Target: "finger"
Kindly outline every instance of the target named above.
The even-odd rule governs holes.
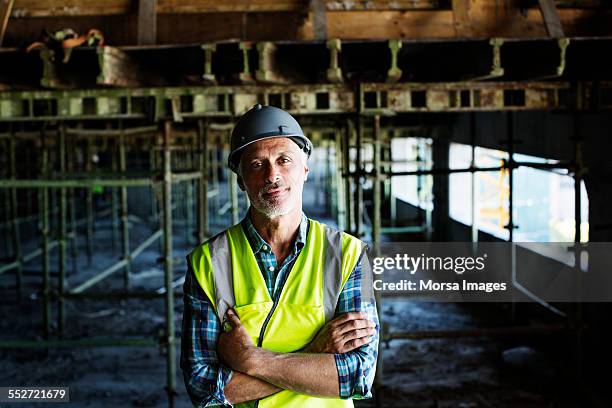
[[[346,353],[354,350],[364,345],[369,343],[372,339],[372,337],[361,337],[363,338],[355,339],[351,340],[345,343],[342,349],[341,353]]]
[[[340,325],[349,321],[359,319],[365,319],[367,316],[367,314],[363,312],[348,312],[338,317],[331,321],[333,322]]]
[[[339,333],[346,333],[353,330],[360,329],[368,328],[372,327],[367,319],[356,319],[354,320],[350,320],[346,322],[339,326],[338,327],[337,329]]]
[[[226,313],[225,318],[225,320],[230,322],[231,323],[233,327],[237,327],[241,325],[240,319],[233,309],[230,308]]]
[[[376,333],[375,329],[371,328],[365,328],[363,329],[359,329],[350,331],[344,335],[344,338],[345,342],[358,339],[365,337],[369,337],[374,335]]]

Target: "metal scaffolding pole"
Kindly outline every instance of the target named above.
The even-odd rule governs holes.
[[[59,198],[60,202],[59,221],[59,291],[60,295],[64,294],[66,281],[66,208],[67,204],[65,187],[61,187],[59,191],[60,196]],[[66,139],[65,124],[61,122],[59,130],[59,154],[58,158],[59,162],[59,169],[62,174],[66,169]],[[60,336],[64,334],[65,330],[65,305],[64,300],[60,298],[58,312],[58,329]]]
[[[22,268],[21,255],[22,257],[20,230],[17,220],[19,218],[17,189],[13,187],[10,191],[11,209],[11,215],[12,221],[11,225],[12,235],[12,241],[13,257],[19,264],[16,268],[16,279],[17,301],[20,301],[22,293]],[[10,177],[13,181],[17,179],[16,152],[16,142],[15,138],[12,134],[12,126],[10,127],[11,137],[9,142],[10,154]]]
[[[93,241],[93,231],[94,227],[93,210],[93,195],[92,188],[86,188],[86,198],[85,202],[86,210],[86,217],[87,221],[86,226],[86,250],[88,263],[88,267],[92,265]],[[90,138],[86,138],[85,157],[84,163],[86,172],[91,172],[92,168],[92,151]]]
[[[76,197],[75,188],[71,188],[68,190],[69,198],[70,235],[70,237],[72,274],[76,276],[77,270],[77,261],[78,255],[77,242],[78,232],[77,234],[76,205]],[[68,172],[72,174],[74,171],[75,156],[74,152],[76,147],[74,135],[67,134],[67,164]]]
[[[49,266],[50,262],[49,249],[49,236],[50,232],[49,219],[49,192],[47,188],[38,189],[39,199],[39,207],[41,223],[42,247],[42,255],[41,259],[42,263],[43,285],[43,318],[44,338],[48,340],[50,333],[51,310],[50,299],[50,279]],[[48,177],[48,165],[49,155],[47,145],[46,136],[43,129],[41,132],[41,162],[40,173],[41,177]]]
[[[111,187],[111,231],[111,247],[114,254],[117,248],[117,243],[119,239],[119,224],[117,215],[118,213],[118,187]],[[117,139],[114,140],[115,144],[111,149],[111,168],[114,173],[118,173],[117,156],[117,152],[118,148],[117,143]]]
[[[382,224],[381,220],[382,198],[382,181],[380,177],[381,169],[381,156],[380,115],[374,116],[373,133],[373,171],[374,175],[373,186],[373,209],[372,238],[374,246],[374,253],[376,257],[380,252],[380,248]],[[379,357],[377,360],[375,383],[375,402],[376,406],[382,406],[383,367],[383,362],[382,353],[380,353],[380,342],[379,345]],[[380,291],[374,291],[375,300],[378,306],[377,308],[379,323],[379,327],[382,320],[382,308]],[[383,334],[381,328],[381,335]]]
[[[363,118],[358,115],[356,122],[356,128],[354,129],[356,133],[356,155],[355,164],[357,173],[354,180],[355,184],[354,216],[355,227],[354,232],[356,237],[360,238],[364,236],[363,225],[364,216],[363,188],[362,179],[360,175],[364,170],[362,160],[363,123]]]
[[[351,234],[354,230],[353,223],[353,212],[354,214],[352,187],[352,178],[350,174],[350,143],[353,130],[353,122],[348,118],[343,134],[344,138],[342,153],[343,164],[342,162],[342,175],[343,173],[345,188],[344,186],[346,216],[345,227],[347,232]]]
[[[218,220],[220,208],[220,200],[221,196],[220,192],[219,173],[220,173],[219,168],[220,168],[218,158],[217,156],[219,152],[223,150],[223,145],[219,136],[215,137],[215,149],[211,151],[212,159],[211,164],[213,183],[214,189],[217,193],[214,198],[214,209],[213,213]]]
[[[164,250],[165,262],[164,266],[166,297],[166,334],[167,356],[167,388],[168,400],[170,408],[174,406],[175,384],[175,354],[174,321],[173,271],[173,264],[172,221],[172,182],[171,149],[170,151],[172,126],[171,121],[166,121],[164,131],[163,170],[163,202],[164,224]]]
[[[127,292],[129,288],[131,268],[130,261],[129,225],[128,212],[128,198],[127,187],[124,185],[120,187],[120,204],[122,233],[122,242],[123,258],[126,263],[123,270],[124,272],[124,288]],[[121,174],[125,174],[127,169],[126,154],[125,135],[123,131],[123,125],[120,121],[119,146],[119,169]]]
[[[471,218],[472,222],[471,229],[471,242],[478,242],[478,203],[477,198],[478,190],[477,186],[478,178],[478,173],[474,171],[471,174]],[[470,133],[471,155],[471,161],[470,168],[475,169],[476,167],[476,157],[475,153],[476,145],[476,118],[473,112],[470,115]]]
[[[198,169],[201,173],[201,177],[197,184],[198,190],[197,210],[198,238],[198,243],[203,243],[208,235],[208,218],[209,214],[208,209],[208,166],[209,162],[208,157],[208,124],[202,120],[198,120]]]
[[[336,216],[337,223],[340,230],[346,230],[347,226],[346,221],[347,217],[346,212],[346,201],[345,184],[343,178],[344,157],[342,147],[342,138],[343,132],[336,128],[335,135],[335,168],[337,169],[334,174],[335,180],[335,193],[337,205]]]

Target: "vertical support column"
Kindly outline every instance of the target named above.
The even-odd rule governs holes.
[[[45,339],[48,339],[50,334],[51,309],[50,302],[50,279],[49,266],[50,262],[49,245],[49,235],[50,231],[49,220],[49,192],[48,188],[41,188],[39,191],[39,207],[41,222],[42,248],[42,254],[41,259],[42,263],[43,285],[43,323]],[[48,165],[49,155],[47,147],[46,136],[43,129],[41,132],[41,165],[40,174],[43,179],[48,177]]]
[[[353,223],[353,208],[352,181],[352,177],[350,173],[350,142],[354,126],[352,121],[348,118],[344,133],[344,139],[342,155],[343,163],[343,173],[345,188],[344,187],[345,199],[345,205],[346,213],[345,228],[348,233],[352,233],[355,231]]]
[[[212,177],[214,189],[216,193],[214,197],[214,209],[215,219],[219,219],[220,201],[220,193],[219,172],[219,168],[218,153],[223,150],[223,145],[218,136],[215,139],[215,149],[211,151],[211,156],[212,158],[211,163]]]
[[[471,162],[470,166],[471,172],[471,217],[472,221],[471,232],[471,240],[473,243],[478,242],[478,197],[477,199],[478,190],[477,186],[478,180],[478,173],[475,171],[476,165],[475,151],[476,147],[476,137],[475,112],[470,112],[470,129],[471,151]]]
[[[380,248],[382,224],[381,215],[382,184],[381,177],[381,147],[380,124],[380,115],[374,116],[373,137],[373,171],[374,175],[373,186],[373,212],[372,237],[375,256],[380,255]],[[383,381],[383,359],[381,354],[379,354],[376,370],[377,374],[375,378],[375,400],[377,406],[382,406],[382,394],[381,396]],[[382,325],[382,300],[380,291],[374,291],[375,301],[376,299],[379,323],[381,330],[380,335],[383,336]]]
[[[10,189],[11,211],[12,246],[13,252],[13,256],[19,264],[16,269],[16,277],[17,299],[18,303],[20,301],[22,293],[22,270],[23,266],[21,257],[22,255],[19,223],[18,198],[17,188],[14,187]],[[13,180],[17,179],[16,152],[16,141],[12,131],[12,127],[11,125],[9,142],[10,148],[10,178]]]
[[[513,174],[515,166],[514,157],[514,113],[510,110],[507,114],[507,127],[508,137],[507,141],[508,147],[508,155],[509,155],[507,167],[508,167],[509,193],[508,205],[509,207],[508,223],[506,227],[509,232],[509,242],[514,242],[514,229],[515,229],[513,213]]]
[[[328,137],[325,141],[325,161],[324,159],[325,167],[325,198],[326,212],[335,218],[335,209],[333,199],[334,177],[332,177],[332,151],[331,149],[333,141],[331,141]]]
[[[509,242],[513,243],[514,238],[513,195],[513,181],[514,159],[514,115],[512,111],[506,113],[507,130],[508,160],[507,166],[508,170],[509,188],[509,193],[508,204],[509,208],[508,223],[506,226],[509,232]],[[516,251],[516,246],[511,243],[511,269],[512,277],[515,278],[517,270]],[[511,312],[511,319],[514,324],[516,317],[517,309],[514,291],[512,291]]]
[[[65,302],[63,295],[65,290],[66,266],[66,208],[67,204],[65,187],[61,187],[59,192],[60,196],[59,211],[59,296],[58,329],[61,336],[65,331]],[[64,173],[66,169],[66,156],[65,152],[66,142],[66,132],[65,125],[62,121],[59,128],[59,172]]]
[[[336,215],[336,221],[340,230],[345,230],[347,227],[345,223],[346,219],[346,204],[345,199],[346,197],[344,189],[345,186],[343,180],[343,170],[344,156],[342,153],[342,131],[336,128],[335,135],[335,167],[337,170],[334,175],[335,179],[335,193],[337,206]]]
[[[126,262],[126,266],[124,268],[124,287],[126,291],[129,289],[129,281],[131,270],[129,234],[128,203],[127,188],[124,184],[120,189],[120,203],[122,234],[122,240],[123,258]],[[125,136],[122,123],[120,121],[119,144],[119,169],[122,176],[125,176],[127,167],[126,160],[126,155]]]
[[[157,202],[156,189],[156,185],[154,182],[150,187],[151,212],[152,221],[154,222],[158,219]],[[149,146],[149,169],[152,174],[156,173],[155,156],[155,143],[152,141],[150,141]]]
[[[228,169],[229,175],[229,184],[231,208],[232,225],[238,224],[239,220],[239,211],[238,194],[238,190],[237,175],[232,171]]]
[[[355,195],[354,208],[355,234],[359,239],[364,235],[363,226],[363,219],[364,221],[363,212],[364,208],[363,201],[363,194],[362,173],[363,169],[362,158],[362,144],[363,120],[361,116],[357,117],[356,138],[356,142],[355,179]]]
[[[166,320],[167,369],[167,386],[168,402],[170,407],[174,407],[175,383],[175,365],[174,312],[173,273],[173,251],[172,228],[172,182],[171,149],[170,151],[172,126],[171,121],[166,121],[164,130],[163,159],[163,199],[164,233],[163,237],[165,262],[164,261],[164,268],[166,296],[165,300]]]
[[[449,197],[449,174],[444,173],[433,176],[433,211],[432,215],[435,240],[449,240]],[[449,169],[449,142],[445,135],[434,139],[432,146],[433,169]]]
[[[208,123],[206,123],[202,120],[198,120],[198,149],[199,153],[198,158],[198,169],[201,173],[198,185],[198,202],[197,206],[198,210],[198,243],[204,242],[208,235],[208,162]]]
[[[77,242],[78,233],[77,235],[76,210],[76,199],[75,188],[69,188],[69,206],[70,228],[71,263],[73,276],[77,273],[77,259],[78,253]],[[74,173],[75,156],[75,149],[76,147],[74,135],[67,135],[67,164],[68,172],[72,174]]]
[[[381,229],[382,225],[381,216],[381,200],[382,196],[381,175],[381,154],[380,121],[380,115],[374,116],[373,141],[373,171],[374,175],[373,186],[373,212],[372,237],[377,254],[381,236]]]
[[[111,245],[113,253],[114,254],[116,250],[119,235],[117,213],[118,215],[118,187],[111,187],[111,231]],[[110,148],[111,164],[112,173],[116,175],[118,173],[117,156],[117,139],[113,139],[113,144]]]
[[[94,216],[93,203],[93,194],[92,187],[88,187],[86,190],[86,219],[87,223],[86,232],[86,249],[88,264],[90,267],[92,263],[93,241]],[[88,136],[86,140],[85,169],[88,174],[92,171],[92,155],[91,140]]]
[[[575,261],[574,273],[578,274],[577,285],[577,293],[582,294],[584,289],[583,278],[583,272],[581,266],[581,256],[582,252],[581,241],[581,211],[582,207],[581,192],[582,179],[585,171],[582,152],[582,138],[580,132],[578,113],[574,113],[573,119],[574,125],[574,129],[573,133],[575,156],[573,165],[574,169],[574,216],[575,220],[574,243],[574,257]],[[574,336],[575,358],[574,356],[575,371],[574,375],[579,389],[584,389],[583,370],[583,330],[584,310],[581,302],[575,302],[572,318],[572,324],[576,328]]]

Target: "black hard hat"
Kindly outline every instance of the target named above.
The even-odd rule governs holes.
[[[231,151],[228,157],[228,164],[231,170],[237,173],[240,160],[240,156],[245,147],[259,140],[277,137],[287,137],[291,139],[310,157],[313,146],[311,142],[304,134],[298,122],[287,112],[279,108],[257,104],[240,118],[233,129],[231,139]]]

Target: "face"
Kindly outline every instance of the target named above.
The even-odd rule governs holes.
[[[303,185],[309,170],[306,164],[306,156],[292,140],[284,137],[277,137],[259,141],[247,146],[241,157],[239,183],[241,188],[247,193],[252,206],[268,218],[273,218],[285,215],[296,209],[301,209]]]

